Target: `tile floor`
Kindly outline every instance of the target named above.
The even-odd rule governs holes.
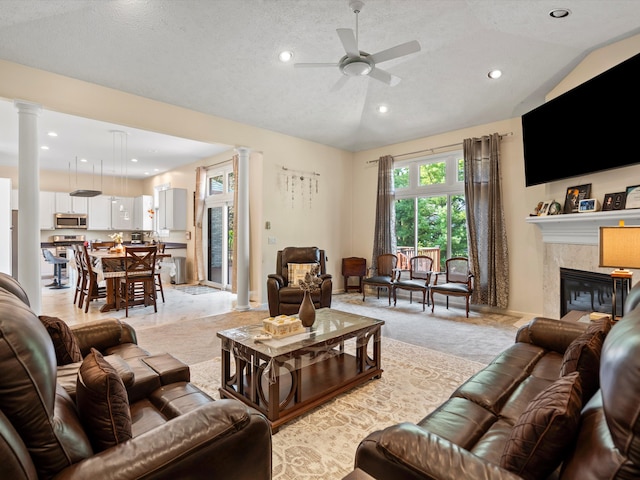
[[[234,310],[236,303],[236,295],[229,292],[213,289],[211,293],[196,295],[188,294],[177,289],[171,284],[163,283],[165,298],[165,304],[158,295],[158,312],[155,314],[153,307],[144,307],[140,306],[129,309],[129,317],[125,320],[137,329],[152,326],[156,326],[172,322],[218,314]],[[114,318],[125,319],[125,310],[100,312],[100,308],[104,305],[105,301],[100,299],[91,302],[88,312],[84,313],[84,308],[80,309],[73,302],[75,291],[73,287],[62,289],[51,289],[46,287],[52,280],[44,278],[42,284],[42,314],[59,317],[71,325],[106,318]],[[259,308],[258,304],[251,304],[251,308]]]

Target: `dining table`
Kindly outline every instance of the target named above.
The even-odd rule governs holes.
[[[101,313],[116,309],[116,286],[119,278],[125,277],[126,273],[126,269],[127,257],[125,251],[117,252],[106,250],[88,251],[89,256],[91,260],[93,269],[96,274],[98,283],[104,281],[106,284],[106,302],[100,309]],[[156,252],[156,261],[163,259],[170,258],[172,254]]]

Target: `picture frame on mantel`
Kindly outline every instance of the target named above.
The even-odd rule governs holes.
[[[602,211],[620,210],[625,209],[626,201],[626,190],[625,192],[609,193],[604,196]]]
[[[640,185],[633,186],[628,186],[626,189],[626,196],[625,209],[633,209],[640,208]]]
[[[583,184],[585,185],[574,186],[567,189],[564,207],[564,214],[579,213],[579,205],[581,200],[588,199],[590,198],[591,190],[591,184]]]

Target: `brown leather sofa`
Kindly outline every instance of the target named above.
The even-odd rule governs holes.
[[[320,276],[323,280],[319,288],[310,295],[316,308],[330,307],[332,295],[332,275],[326,273],[326,261],[325,252],[315,247],[287,247],[277,252],[276,265],[276,273],[268,275],[267,284],[268,300],[270,316],[297,314],[303,299],[304,293],[297,285],[289,286],[289,264],[308,264],[315,263],[320,266]]]
[[[28,298],[17,282],[4,274],[0,274],[0,421],[0,478],[7,479],[163,479],[187,478],[194,479],[228,478],[241,479],[271,479],[271,429],[263,415],[235,400],[215,400],[189,382],[189,367],[168,354],[151,355],[137,345],[135,331],[127,324],[114,319],[94,322],[71,329],[81,351],[83,360],[58,367],[57,352],[51,334],[28,305]],[[100,367],[112,365],[117,378],[103,382],[102,371],[91,364],[92,359]],[[117,431],[115,444],[104,447],[102,430],[105,426],[110,433]],[[131,429],[129,436],[120,436],[120,431],[129,421]],[[104,391],[108,394],[104,402],[91,400]],[[95,387],[91,376],[97,372],[99,381]],[[112,415],[101,415],[105,408],[111,408]]]
[[[640,295],[639,290],[628,297],[634,304],[625,303],[626,315],[611,328],[599,350],[597,336],[583,343],[584,349],[574,349],[577,343],[586,338],[585,328],[594,329],[593,325],[538,318],[518,330],[515,343],[457,389],[446,402],[417,423],[401,423],[370,434],[359,444],[354,465],[378,479],[546,479],[579,480],[640,478],[640,308],[636,308]],[[575,390],[560,402],[556,386],[570,384]],[[571,361],[579,373],[561,375],[571,370]]]

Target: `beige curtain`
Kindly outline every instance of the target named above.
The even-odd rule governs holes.
[[[463,143],[465,180],[465,193],[468,231],[469,259],[474,277],[473,303],[506,308],[508,304],[509,290],[508,250],[501,189],[500,158],[500,136],[496,133],[482,138],[466,138]]]
[[[395,253],[397,242],[395,230],[395,197],[393,177],[394,164],[394,160],[392,156],[382,156],[378,161],[378,174],[377,195],[375,225],[373,251],[373,256],[371,264],[373,269],[377,269],[377,257],[384,253]]]
[[[234,211],[232,223],[233,234],[232,257],[232,293],[237,293],[237,244],[236,240],[237,226],[237,214],[236,210],[238,202],[238,190],[237,186],[238,172],[238,155],[234,155],[232,159],[233,174],[234,180]]]
[[[207,169],[204,167],[196,167],[196,184],[194,202],[195,202],[194,209],[195,237],[194,241],[195,251],[195,261],[197,278],[198,282],[206,280],[206,268],[204,259],[203,236],[202,230],[204,218],[206,189]]]

